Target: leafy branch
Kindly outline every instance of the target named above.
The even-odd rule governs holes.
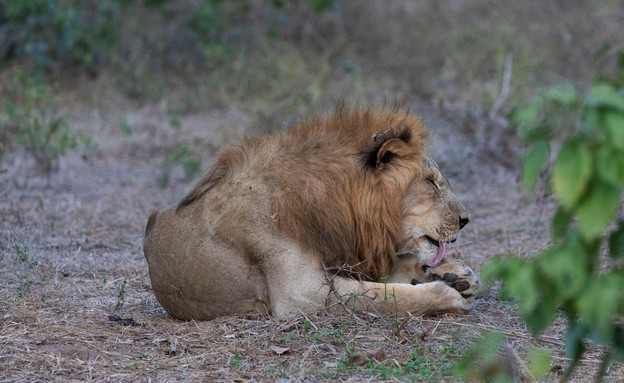
[[[519,133],[530,145],[524,161],[523,176],[525,188],[533,191],[541,176],[549,181],[547,185],[557,202],[557,208],[551,222],[552,245],[532,259],[517,257],[497,257],[483,267],[484,277],[489,280],[497,278],[503,281],[501,293],[503,297],[517,299],[521,316],[534,336],[539,335],[552,323],[560,309],[567,321],[567,332],[565,342],[566,355],[572,360],[563,377],[563,381],[569,377],[585,350],[586,339],[606,348],[596,379],[601,380],[610,364],[615,360],[624,360],[624,284],[624,270],[621,262],[624,257],[624,220],[621,209],[624,181],[624,89],[614,82],[601,81],[594,84],[584,97],[572,88],[552,88],[515,113],[514,121],[519,127]],[[552,149],[560,139],[562,142],[558,150]],[[604,262],[612,266],[600,268]]]

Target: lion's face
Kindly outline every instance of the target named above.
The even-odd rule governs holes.
[[[459,235],[459,231],[469,222],[469,216],[463,205],[451,190],[447,180],[443,177],[435,163],[427,159],[423,175],[414,179],[410,185],[408,192],[403,204],[403,239],[400,244],[398,254],[412,253],[418,255],[423,264],[434,266],[441,262],[446,252],[448,244],[456,241]]]

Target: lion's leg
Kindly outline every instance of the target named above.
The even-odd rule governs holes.
[[[434,282],[415,285],[400,283],[387,283],[363,282],[347,277],[336,276],[323,270],[321,261],[313,256],[303,257],[301,253],[290,252],[289,262],[284,262],[282,257],[271,259],[271,267],[265,269],[271,314],[279,317],[298,313],[341,308],[390,314],[406,314],[421,315],[445,312],[466,313],[471,309],[471,304],[456,290],[441,282]]]
[[[467,313],[471,308],[471,304],[460,293],[443,282],[434,282],[412,285],[401,283],[388,283],[360,282],[349,278],[335,277],[330,288],[329,301],[331,306],[340,306],[358,311],[370,311],[389,314],[400,313],[410,313],[414,315],[422,315],[446,312],[459,313]]]

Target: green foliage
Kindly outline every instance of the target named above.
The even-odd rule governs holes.
[[[244,368],[244,362],[242,357],[240,354],[236,354],[231,357],[228,367],[232,370],[243,370]]]
[[[499,333],[489,333],[483,339],[463,355],[460,361],[453,366],[453,372],[455,376],[469,381],[490,382],[512,382],[511,377],[500,366],[497,353],[504,340],[504,336]]]
[[[119,11],[119,1],[113,0],[0,0],[0,19],[3,19],[5,33],[0,36],[0,46],[7,47],[6,51],[0,51],[0,60],[24,57],[30,59],[36,66],[46,69],[54,68],[66,64],[91,68],[101,61],[110,50],[117,39],[115,21]]]
[[[69,126],[64,115],[60,110],[59,102],[55,95],[55,87],[19,71],[14,77],[9,87],[10,89],[4,103],[5,111],[0,113],[0,130],[4,131],[0,139],[0,160],[7,151],[16,146],[24,148],[35,160],[40,169],[47,174],[51,173],[56,167],[59,157],[65,154],[68,150],[76,148],[81,143],[87,146],[91,143],[88,136],[72,130]]]
[[[212,0],[210,1],[201,1],[195,9],[187,24],[189,30],[196,41],[204,45],[210,45],[216,43],[218,36],[227,28],[236,24],[237,16],[243,14],[243,11],[235,12],[222,12],[222,0]],[[243,7],[245,10],[249,7]]]
[[[76,67],[92,73],[103,66],[127,60],[128,50],[135,49],[136,44],[143,46],[154,37],[154,29],[169,30],[173,27],[178,28],[173,31],[175,39],[148,47],[156,55],[163,50],[163,45],[168,43],[191,48],[186,50],[203,52],[208,59],[225,48],[224,37],[241,35],[253,8],[260,9],[259,14],[272,14],[271,10],[287,8],[288,1],[267,0],[263,1],[243,0],[232,2],[221,0],[204,0],[189,2],[185,5],[173,7],[170,2],[159,0],[134,1],[130,0],[0,0],[0,17],[2,28],[0,35],[0,63],[24,59],[32,63],[37,70],[63,69],[69,67]],[[309,0],[308,5],[314,12],[321,13],[337,9],[340,0]],[[159,25],[155,28],[149,23],[144,20],[158,20]],[[271,18],[264,20],[267,27],[272,27]]]
[[[322,13],[328,11],[333,11],[337,9],[341,0],[308,0],[308,5],[314,12],[318,13]],[[284,8],[287,2],[294,3],[294,0],[272,0],[272,5],[277,8]]]
[[[25,241],[11,235],[5,249],[0,249],[0,262],[7,255],[15,261],[13,266],[9,266],[10,273],[11,277],[7,281],[7,286],[12,284],[16,287],[17,297],[23,298],[31,294],[33,288],[49,277],[51,272],[49,261],[32,251]],[[9,289],[5,291],[9,294]],[[45,299],[44,295],[41,299]]]
[[[534,348],[530,350],[529,357],[529,369],[533,376],[538,377],[542,376],[546,376],[551,370],[551,363],[552,359],[550,353],[546,350],[542,348]]]
[[[547,163],[550,150],[550,145],[548,141],[542,140],[537,142],[530,148],[525,157],[523,171],[523,186],[528,190],[533,190],[543,169],[544,164]]]
[[[171,173],[174,167],[179,166],[184,170],[184,179],[188,182],[196,176],[201,169],[201,162],[191,151],[189,141],[180,141],[174,150],[169,152],[166,157],[162,173],[158,180],[159,186],[164,188],[170,183]]]
[[[524,163],[524,185],[529,191],[534,189],[540,174],[545,176],[558,205],[551,222],[553,244],[532,259],[498,257],[483,267],[484,279],[502,279],[502,296],[517,299],[520,313],[532,334],[538,335],[551,325],[559,309],[567,318],[566,353],[572,360],[564,379],[571,373],[585,349],[584,343],[587,338],[606,347],[603,363],[597,377],[599,381],[611,360],[624,360],[624,289],[624,270],[620,263],[604,270],[599,269],[599,258],[603,255],[620,260],[624,252],[624,221],[621,208],[624,186],[624,88],[616,83],[602,80],[594,84],[585,97],[570,88],[559,87],[550,89],[526,106],[518,109],[513,119],[529,147]],[[549,152],[560,140],[561,144],[551,167]]]
[[[143,353],[137,353],[132,355],[132,359],[137,360],[146,360],[150,359],[150,358],[149,354]]]
[[[504,345],[505,339],[503,334],[495,332],[490,332],[485,334],[484,338],[462,356],[459,362],[455,363],[452,369],[453,375],[471,382],[493,382],[502,383],[515,381],[511,375],[512,371],[508,371],[509,365],[517,363],[515,360],[508,360],[513,357],[504,349],[510,345]],[[528,368],[533,377],[541,377],[546,375],[550,370],[551,357],[546,350],[538,348],[532,348],[529,353],[529,359]]]
[[[119,126],[119,130],[127,136],[129,137],[133,135],[133,128],[127,121],[123,121]]]
[[[39,264],[38,260],[32,257],[28,248],[26,245],[20,242],[16,238],[12,238],[10,242],[19,263],[28,267],[28,269],[32,270]],[[27,296],[30,292],[31,286],[33,285],[34,281],[30,274],[18,275],[19,282],[18,289],[18,296],[23,297]]]
[[[337,372],[343,372],[358,371],[367,375],[383,381],[390,380],[413,381],[431,380],[435,375],[439,378],[443,369],[446,368],[449,361],[444,357],[441,359],[433,359],[427,355],[433,350],[418,346],[412,348],[410,360],[400,363],[394,359],[382,360],[378,360],[354,351],[351,347],[347,346],[345,354],[337,363]]]
[[[306,332],[310,331],[312,327],[312,322],[308,321],[310,320],[305,320],[303,324],[303,330]]]
[[[338,7],[340,0],[309,0],[309,4],[312,10],[317,13],[321,13],[327,11],[332,11],[338,8]]]
[[[14,238],[11,239],[11,244],[19,262],[26,265],[31,269],[34,269],[38,264],[38,260],[31,257],[28,247]]]
[[[284,334],[285,335],[276,338],[275,341],[276,342],[282,344],[290,344],[295,336],[296,335],[295,332],[291,331]]]

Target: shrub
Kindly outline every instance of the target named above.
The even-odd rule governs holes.
[[[89,145],[90,141],[86,135],[71,130],[64,115],[59,109],[58,101],[54,94],[54,87],[22,72],[18,72],[13,79],[4,104],[5,111],[0,113],[0,129],[3,133],[0,137],[0,158],[13,147],[23,147],[35,160],[37,165],[44,173],[49,174],[57,167],[59,157],[65,154],[68,150],[76,148],[80,142]]]
[[[567,332],[565,338],[565,352],[572,361],[566,370],[563,379],[567,380],[585,351],[585,342],[589,340],[606,348],[596,377],[599,382],[613,360],[624,360],[624,281],[624,218],[621,207],[624,187],[624,87],[616,81],[601,81],[595,83],[584,97],[571,87],[553,87],[514,113],[513,120],[519,129],[519,133],[530,145],[524,161],[524,186],[532,191],[542,174],[549,182],[545,185],[553,194],[558,205],[551,222],[551,245],[532,259],[517,257],[497,257],[483,267],[485,280],[502,279],[502,297],[516,299],[522,317],[532,334],[538,335],[551,325],[560,311],[567,321]],[[552,163],[550,152],[559,147]],[[611,266],[601,267],[605,262]]]
[[[245,25],[250,24],[248,18],[253,12],[260,15],[271,14],[276,10],[285,10],[288,4],[296,4],[282,0],[240,1],[206,0],[178,3],[161,0],[0,0],[0,63],[18,59],[28,59],[38,70],[63,69],[73,66],[91,72],[96,71],[98,67],[127,61],[127,56],[138,47],[150,51],[148,55],[158,59],[167,51],[177,52],[183,46],[185,59],[194,52],[202,52],[210,60],[212,51],[220,52],[225,46],[224,36],[252,34]],[[306,5],[317,14],[337,8],[339,0],[309,0]],[[269,17],[260,16],[260,24],[271,29],[274,20]],[[174,61],[179,65],[179,57]]]
[[[4,25],[0,34],[0,47],[5,47],[0,53],[0,60],[24,57],[32,61],[40,69],[52,69],[67,65],[75,65],[88,69],[92,68],[101,61],[112,48],[117,39],[115,19],[118,14],[120,1],[112,0],[88,1],[72,0],[0,0],[0,19]]]

